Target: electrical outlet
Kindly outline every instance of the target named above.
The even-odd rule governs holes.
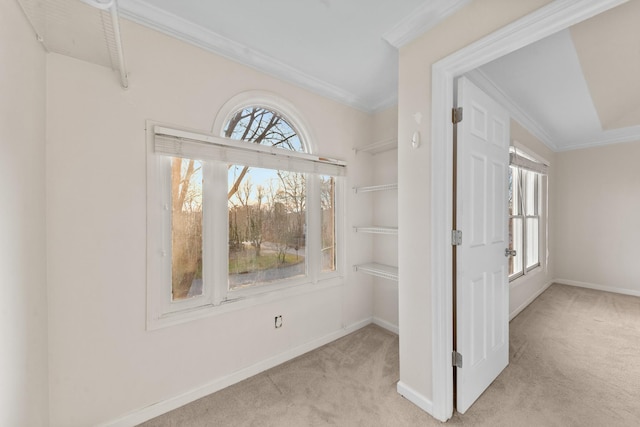
[[[283,322],[282,315],[277,315],[279,316],[275,316],[274,325],[276,329],[281,328],[283,324]]]

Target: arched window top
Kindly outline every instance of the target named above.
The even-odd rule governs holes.
[[[223,131],[225,137],[238,140],[300,152],[306,152],[301,140],[293,125],[278,112],[266,107],[253,105],[241,108],[232,114],[230,118],[225,125]]]
[[[221,108],[216,116],[213,126],[212,133],[229,138],[296,151],[311,154],[315,153],[314,140],[304,117],[292,103],[277,95],[267,91],[253,90],[240,93],[228,100]],[[263,135],[262,139],[258,140]]]

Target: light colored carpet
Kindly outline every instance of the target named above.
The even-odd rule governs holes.
[[[571,287],[557,284],[552,286],[510,323],[510,364],[465,415],[455,414],[447,425],[491,426],[640,426],[640,298]],[[147,422],[142,426],[323,426],[437,426],[441,424],[397,394],[396,383],[399,377],[398,360],[398,336],[372,325],[303,356]]]

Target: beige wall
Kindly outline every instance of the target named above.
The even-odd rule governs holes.
[[[555,191],[557,186],[556,167],[556,154],[552,151],[516,121],[511,119],[511,141],[515,143],[529,153],[537,156],[538,160],[544,160],[549,166],[548,175],[542,177],[541,207],[542,211],[540,228],[541,232],[540,241],[541,248],[548,248],[540,253],[541,267],[511,282],[510,287],[510,300],[509,309],[511,319],[520,312],[550,285],[555,277],[555,248],[552,249],[555,237],[555,220],[549,213],[554,207],[552,202],[555,198]]]
[[[399,268],[401,273],[399,286],[400,362],[400,379],[428,404],[432,398],[431,315],[431,238],[430,234],[431,214],[431,184],[430,180],[431,148],[431,67],[437,61],[548,3],[548,0],[513,1],[497,0],[476,0],[421,37],[400,50],[398,123],[399,147],[398,157],[399,179]],[[409,142],[415,130],[420,131],[424,144],[417,150],[411,148]],[[416,113],[420,115],[420,123],[416,119]]]
[[[200,386],[207,390],[224,385],[240,371],[263,368],[340,335],[349,326],[363,325],[371,321],[373,303],[370,277],[352,272],[351,264],[371,259],[372,248],[353,236],[352,225],[371,222],[371,210],[354,208],[354,191],[346,192],[346,277],[343,285],[153,331],[145,331],[146,165],[145,119],[151,119],[197,129],[210,130],[220,107],[229,99],[244,90],[268,90],[290,101],[301,113],[310,127],[319,153],[349,161],[346,189],[372,178],[371,168],[355,158],[353,147],[371,143],[373,117],[124,20],[122,29],[131,87],[124,91],[110,70],[56,54],[48,55],[47,88],[48,139],[47,166],[50,321],[51,422],[53,426],[86,426],[109,421],[151,405],[197,391]],[[283,314],[284,328],[273,329],[273,317]]]
[[[558,153],[556,162],[557,190],[555,201],[556,236],[555,255],[557,280],[562,283],[572,284],[640,296],[640,266],[637,243],[640,239],[640,227],[637,222],[640,215],[640,169],[638,163],[640,156],[640,141]]]
[[[0,7],[0,275],[0,426],[48,426],[47,318],[46,260],[45,241],[45,54],[16,1],[2,1]]]

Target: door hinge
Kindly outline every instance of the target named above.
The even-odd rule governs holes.
[[[452,230],[451,238],[452,242],[451,244],[454,246],[457,246],[462,244],[462,231],[460,230]]]
[[[463,119],[463,110],[462,106],[457,108],[453,108],[452,111],[452,123],[455,124],[460,123]]]
[[[461,354],[455,351],[453,351],[452,354],[452,365],[453,367],[462,368],[463,364],[463,359]]]

